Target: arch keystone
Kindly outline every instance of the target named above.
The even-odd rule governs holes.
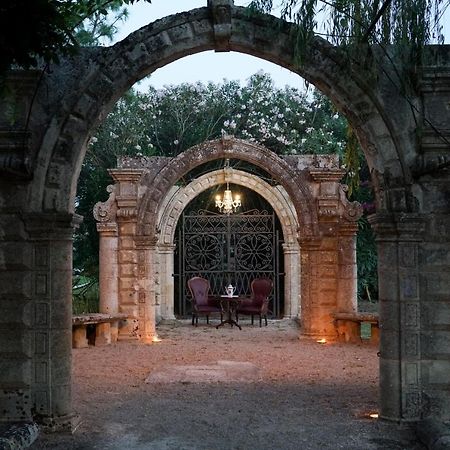
[[[229,43],[231,36],[232,26],[231,28],[232,9],[234,5],[234,0],[208,0],[208,7],[212,15],[214,37],[216,45],[215,52],[226,52],[230,51],[230,47]]]

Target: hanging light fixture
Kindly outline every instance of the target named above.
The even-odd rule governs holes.
[[[230,173],[232,169],[229,165],[229,159],[225,159],[224,174],[226,185],[226,189],[224,192],[223,197],[217,194],[215,201],[215,205],[221,213],[230,214],[234,211],[235,212],[241,205],[241,199],[239,194],[234,196],[229,188],[229,184],[227,178]]]

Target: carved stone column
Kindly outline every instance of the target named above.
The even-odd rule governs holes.
[[[380,414],[382,418],[399,421],[415,421],[421,418],[423,408],[421,362],[421,311],[419,279],[420,275],[419,262],[419,247],[423,238],[424,220],[420,216],[412,214],[377,214],[369,219],[375,231],[378,247],[378,261],[380,317]]]
[[[174,309],[174,279],[173,275],[174,267],[174,253],[176,246],[170,244],[158,245],[159,263],[160,268],[159,273],[159,293],[160,297],[159,301],[160,307],[160,318],[162,319],[175,320]]]
[[[113,314],[119,312],[119,301],[118,284],[119,280],[118,261],[118,227],[116,221],[117,206],[115,196],[115,187],[110,185],[106,188],[110,195],[107,201],[95,204],[93,211],[95,219],[98,221],[97,226],[97,230],[99,234],[99,309],[101,313]],[[111,339],[113,342],[117,341],[118,335],[118,324],[116,321],[111,327]]]
[[[300,296],[301,280],[299,271],[300,265],[300,253],[298,244],[292,243],[285,243],[283,245],[285,280],[285,295],[284,318],[299,319],[301,314],[300,301]]]
[[[25,227],[29,234],[29,241],[32,248],[32,258],[30,275],[31,295],[30,307],[33,311],[30,316],[31,320],[28,326],[30,331],[29,338],[32,342],[30,355],[32,396],[29,400],[32,409],[43,425],[51,430],[72,429],[74,418],[72,411],[71,394],[72,296],[72,238],[74,226],[81,222],[81,217],[68,214],[31,214],[25,216]]]
[[[97,229],[99,236],[99,313],[114,314],[119,312],[118,279],[118,228],[116,223],[97,223]],[[111,338],[112,342],[117,341],[118,333],[118,324],[117,321],[111,324]]]
[[[135,239],[137,224],[138,186],[143,170],[130,169],[118,170],[108,170],[116,183],[113,190],[116,208],[116,219],[118,227],[118,248],[117,252],[118,270],[118,282],[119,312],[128,315],[128,319],[122,325],[119,331],[118,340],[130,340],[139,339],[140,334],[138,317],[140,305],[140,297],[138,277],[139,253],[135,244]]]
[[[357,311],[357,271],[356,248],[356,241],[357,225],[354,221],[353,223],[341,223],[339,230],[338,247],[338,281],[337,304],[337,312],[346,312],[351,313]]]

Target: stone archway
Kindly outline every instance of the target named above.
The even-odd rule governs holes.
[[[300,262],[300,249],[298,241],[298,222],[295,210],[284,188],[279,185],[273,187],[256,176],[239,170],[233,170],[225,177],[224,170],[217,170],[204,175],[196,179],[184,187],[174,186],[169,192],[162,204],[158,214],[159,241],[156,249],[158,264],[159,280],[155,303],[159,306],[156,312],[157,319],[174,318],[173,309],[174,302],[173,291],[174,242],[176,225],[187,204],[202,192],[214,186],[226,183],[224,178],[231,183],[247,187],[264,197],[272,207],[279,218],[284,238],[283,248],[285,272],[284,290],[285,294],[285,306],[284,317],[291,318],[300,318],[299,301],[300,276],[299,272]]]
[[[13,71],[7,81],[17,96],[18,118],[12,127],[2,105],[0,119],[2,152],[0,164],[1,259],[6,275],[0,294],[7,325],[15,329],[13,340],[3,332],[1,344],[7,355],[14,341],[14,356],[8,370],[0,372],[0,399],[5,419],[13,422],[32,418],[35,413],[55,427],[65,426],[71,419],[70,368],[70,298],[71,235],[78,218],[73,213],[77,178],[89,138],[120,96],[138,79],[181,57],[206,50],[237,51],[261,57],[294,71],[322,90],[348,118],[360,140],[370,168],[377,198],[377,215],[372,219],[378,238],[382,334],[380,360],[381,416],[394,420],[413,421],[429,416],[446,420],[450,418],[449,381],[441,376],[448,367],[448,337],[443,330],[450,326],[448,318],[448,281],[450,241],[450,207],[448,201],[448,135],[450,87],[448,82],[449,64],[449,47],[428,48],[431,64],[422,68],[414,92],[406,99],[390,81],[390,63],[381,56],[379,70],[371,83],[364,76],[358,62],[348,60],[345,54],[319,37],[314,38],[301,66],[295,64],[292,25],[270,16],[250,17],[244,8],[234,7],[232,0],[209,0],[208,7],[168,17],[142,28],[111,48],[84,49],[79,55],[63,60],[46,73]],[[320,270],[316,239],[301,241],[303,259]],[[140,258],[151,258],[151,253],[143,249]],[[50,370],[56,359],[60,363],[57,371]],[[322,212],[327,211],[326,202],[322,200]]]
[[[233,171],[233,180],[263,194],[276,210],[285,230],[287,240],[285,250],[286,262],[292,276],[288,278],[291,310],[287,315],[298,316],[299,296],[302,310],[301,320],[303,333],[311,336],[332,338],[336,336],[333,314],[340,312],[354,312],[356,308],[356,222],[361,212],[360,204],[348,202],[339,181],[343,175],[336,156],[305,155],[280,157],[263,147],[228,136],[218,140],[205,142],[186,151],[176,157],[121,158],[118,169],[109,170],[116,183],[107,202],[96,204],[94,211],[101,238],[100,247],[105,249],[100,259],[107,261],[107,276],[100,270],[100,280],[105,279],[103,291],[101,283],[101,308],[106,312],[122,312],[134,318],[121,331],[128,338],[135,337],[150,343],[155,333],[155,314],[154,305],[158,304],[163,279],[166,292],[173,289],[168,277],[173,267],[173,234],[179,215],[190,200],[208,187],[222,180],[217,172],[197,178],[184,188],[174,187],[179,179],[202,164],[213,159],[233,158],[253,163],[271,174],[276,185],[275,189],[253,176]],[[120,287],[116,293],[116,286],[112,290],[114,276],[109,274],[114,269]],[[297,274],[300,269],[300,284]],[[298,258],[300,248],[301,265]]]

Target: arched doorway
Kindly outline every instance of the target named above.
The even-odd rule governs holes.
[[[160,239],[157,247],[160,279],[159,285],[160,289],[156,293],[157,317],[174,318],[174,304],[175,300],[173,296],[174,287],[173,268],[175,264],[174,257],[174,243],[176,236],[175,226],[180,220],[182,212],[192,200],[206,190],[224,183],[225,177],[223,170],[215,170],[197,178],[185,186],[175,186],[171,189],[159,211],[158,229],[160,230]],[[239,186],[247,186],[260,195],[264,195],[277,216],[281,218],[281,226],[284,242],[282,248],[282,257],[285,274],[282,288],[284,295],[284,317],[299,318],[300,312],[300,249],[298,241],[298,224],[295,209],[285,189],[280,185],[272,186],[256,176],[240,170],[233,170],[228,176],[229,181]]]
[[[137,31],[114,47],[84,52],[42,76],[38,91],[29,88],[24,94],[25,104],[36,98],[32,111],[24,115],[23,126],[15,137],[14,158],[5,158],[3,170],[13,174],[14,182],[2,184],[5,217],[3,241],[15,251],[5,257],[5,266],[14,272],[16,289],[3,293],[5,305],[17,294],[26,301],[11,309],[11,323],[24,324],[17,332],[14,366],[20,374],[20,381],[12,381],[5,374],[2,382],[9,390],[5,415],[11,422],[32,417],[32,410],[44,417],[66,421],[71,413],[70,386],[70,313],[71,233],[75,222],[73,212],[77,178],[89,137],[115,102],[135,81],[178,58],[208,49],[238,51],[261,57],[295,71],[327,94],[350,121],[363,147],[374,181],[378,212],[373,221],[378,235],[383,331],[381,346],[382,416],[398,420],[419,420],[427,403],[446,419],[450,416],[448,403],[442,404],[440,397],[448,388],[448,382],[441,383],[438,367],[429,362],[422,334],[439,331],[439,321],[424,315],[421,302],[428,299],[441,312],[439,303],[446,280],[436,281],[435,260],[448,269],[448,261],[432,249],[447,244],[448,209],[445,193],[424,175],[424,167],[437,166],[446,148],[435,144],[436,130],[428,126],[418,139],[418,123],[425,122],[418,107],[419,122],[408,100],[385,82],[388,75],[381,69],[376,86],[369,86],[356,65],[349,62],[341,51],[317,36],[300,67],[295,63],[292,26],[270,16],[250,17],[244,8],[235,8],[231,1],[219,5],[213,0],[208,7],[170,17]],[[140,231],[140,260],[153,264],[156,229],[155,197],[163,198],[174,183],[166,170],[155,195],[138,215],[147,214]],[[424,101],[422,96],[434,97],[436,71],[430,71],[413,100],[433,116],[448,117],[444,102]],[[305,263],[320,265],[317,255],[316,222],[308,219],[301,245]],[[151,293],[153,287],[144,270],[137,287]],[[57,372],[48,369],[56,359],[64,369]],[[32,401],[27,404],[21,399],[23,386]],[[318,205],[318,214],[326,218],[328,208]],[[134,204],[127,205],[129,217],[137,214]],[[445,352],[440,348],[433,355],[438,361]],[[447,179],[444,171],[443,174],[437,183],[445,184]],[[31,76],[27,82],[30,87],[37,80]],[[307,219],[315,211],[306,207]],[[439,191],[439,202],[430,197]],[[142,314],[152,314],[149,306]],[[422,378],[422,370],[432,375]]]
[[[232,284],[236,289],[235,294],[250,297],[250,284],[254,278],[270,278],[273,282],[273,289],[269,297],[270,313],[272,317],[279,318],[284,316],[284,266],[282,256],[283,235],[279,220],[270,204],[257,194],[243,186],[228,184],[233,193],[239,192],[242,199],[242,206],[232,214],[222,214],[214,208],[214,198],[219,191],[224,189],[226,185],[218,185],[216,189],[206,190],[187,205],[178,223],[175,244],[175,316],[186,317],[191,311],[187,281],[194,276],[200,276],[209,280],[212,294],[218,296],[225,293],[225,286]]]

